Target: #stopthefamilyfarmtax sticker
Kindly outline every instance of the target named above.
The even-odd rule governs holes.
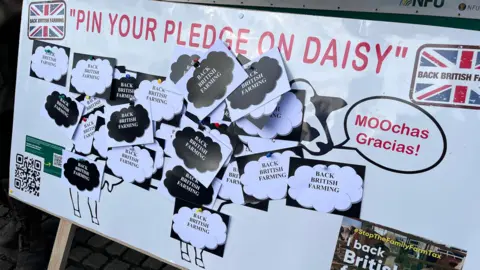
[[[306,159],[291,157],[290,162],[288,185],[288,194],[286,204],[290,206],[313,210],[321,212],[337,214],[345,216],[359,218],[361,210],[365,172],[365,166]]]
[[[171,237],[180,241],[191,244],[195,248],[201,249],[217,256],[223,257],[226,243],[227,241],[228,229],[230,221],[230,217],[222,213],[206,208],[178,199],[175,199],[174,213],[172,221]]]
[[[331,270],[366,270],[370,269],[381,270],[425,269],[459,270],[463,269],[463,265],[467,255],[467,251],[453,247],[433,242],[427,239],[377,224],[357,219],[343,217],[332,262]]]

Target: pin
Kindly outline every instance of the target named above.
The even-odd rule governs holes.
[[[193,60],[194,62],[193,66],[196,68],[198,68],[200,65],[200,61],[199,63],[198,59],[195,59]]]
[[[130,78],[130,75],[128,74],[126,74],[126,78]]]
[[[251,70],[255,70],[255,66],[253,64],[248,68]]]
[[[158,79],[157,81],[159,85],[160,84],[162,83],[162,79]]]
[[[202,208],[198,208],[196,211],[197,213],[201,212],[200,213],[203,211]]]
[[[92,60],[95,60],[95,57],[94,56],[90,56],[91,61]]]
[[[84,117],[82,118],[83,122],[86,122],[88,120],[86,119],[88,118]]]
[[[132,106],[133,106],[136,100],[135,97],[131,97],[129,100],[129,104]]]
[[[220,124],[218,123],[214,123],[215,127],[218,128],[220,127]]]
[[[86,95],[88,96],[85,96],[86,100],[90,100],[90,96]]]
[[[231,50],[231,46],[228,46],[228,49]]]
[[[60,94],[59,96],[62,100],[63,98],[64,100],[65,96],[64,94]]]
[[[269,153],[267,153],[266,157],[269,158],[273,155],[272,154],[271,152]]]

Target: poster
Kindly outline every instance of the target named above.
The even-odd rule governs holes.
[[[408,269],[461,269],[466,255],[466,251],[435,243],[423,238],[376,224],[365,221],[344,217],[342,223],[340,230],[333,260],[331,270],[364,269],[380,269],[385,270]]]
[[[480,17],[480,1],[476,0],[465,1],[463,0],[368,0],[364,1],[360,4],[354,0],[344,0],[340,1],[330,0],[325,1],[305,0],[286,1],[274,0],[224,0],[215,2],[221,5],[272,7],[280,8],[311,9],[325,10],[385,13],[420,15],[477,19]],[[209,3],[207,0],[174,0],[178,2]]]
[[[363,168],[360,218],[469,252],[462,269],[475,270],[480,262],[480,249],[477,244],[480,239],[480,214],[476,207],[480,202],[476,168],[479,149],[477,142],[479,112],[478,107],[479,50],[476,46],[478,33],[472,31],[425,26],[325,17],[318,17],[149,1],[114,0],[102,1],[82,0],[66,3],[65,39],[43,41],[70,50],[65,87],[30,75],[34,41],[29,39],[28,16],[30,0],[24,4],[18,71],[11,159],[19,162],[12,162],[10,175],[36,175],[31,189],[20,177],[22,187],[10,186],[13,197],[178,265],[191,269],[330,269],[344,216],[287,205],[287,199],[295,197],[269,200],[266,207],[258,202],[237,200],[244,193],[220,194],[211,209],[229,217],[226,241],[221,256],[171,237],[175,204],[157,190],[163,176],[153,177],[160,170],[154,160],[140,183],[125,181],[108,165],[108,144],[100,139],[106,134],[109,118],[96,124],[89,160],[106,164],[99,197],[94,199],[69,191],[69,186],[61,183],[61,173],[50,167],[62,152],[72,152],[72,138],[63,132],[54,132],[55,122],[41,114],[47,96],[54,91],[76,95],[69,92],[76,54],[116,60],[116,65],[138,72],[167,78],[171,69],[170,64],[176,45],[205,51],[220,37],[235,55],[253,59],[277,46],[283,59],[292,90],[295,110],[278,109],[275,114],[286,129],[274,133],[259,131],[241,137],[245,152],[261,149],[257,153],[279,149],[268,149],[272,145],[300,145],[305,159],[318,160],[322,164],[336,164],[340,167]],[[55,150],[32,150],[38,145],[26,137]]]

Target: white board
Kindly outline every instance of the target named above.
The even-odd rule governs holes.
[[[293,1],[275,0],[173,0],[173,2],[184,2],[206,4],[246,6],[271,7],[281,8],[310,9],[325,10],[382,13],[421,15],[460,18],[465,18],[478,19],[480,16],[480,3],[479,1],[445,0],[363,0],[360,5],[356,0],[324,0],[320,1],[314,0],[298,0]]]
[[[167,74],[170,57],[176,44],[198,47],[212,43],[212,32],[229,43],[234,53],[242,53],[252,59],[273,46],[280,46],[291,80],[297,80],[300,88],[307,90],[307,97],[318,96],[343,99],[347,105],[331,113],[326,121],[334,148],[324,155],[307,156],[311,158],[366,166],[363,204],[360,218],[469,251],[464,270],[474,270],[480,262],[480,249],[477,243],[480,239],[480,214],[477,210],[480,200],[476,170],[479,147],[477,140],[479,128],[478,82],[446,79],[416,79],[417,51],[431,55],[439,48],[449,48],[453,45],[466,45],[454,48],[459,52],[466,51],[472,60],[466,72],[477,78],[480,53],[479,47],[468,47],[476,44],[480,34],[473,31],[414,25],[240,10],[236,9],[144,1],[120,0],[78,0],[67,3],[65,39],[50,42],[70,49],[70,60],[78,53],[116,58],[119,64],[136,71],[159,75]],[[11,155],[10,182],[11,196],[59,216],[177,264],[193,269],[201,269],[194,264],[194,250],[190,250],[192,263],[181,260],[179,241],[170,237],[174,204],[154,189],[147,190],[109,178],[109,186],[102,190],[99,201],[82,196],[74,208],[68,186],[61,182],[55,157],[63,146],[67,151],[72,145],[70,138],[55,129],[55,125],[40,113],[45,103],[45,96],[52,91],[68,92],[72,65],[70,61],[64,86],[30,76],[33,40],[29,39],[28,17],[30,1],[24,1],[15,103],[14,126]],[[234,204],[225,205],[221,211],[231,217],[224,258],[204,252],[203,261],[207,269],[329,269],[334,251],[342,217],[286,206],[285,200],[270,201],[268,213]],[[35,175],[41,179],[37,195],[21,189],[14,175],[22,157],[34,158],[46,166]],[[415,146],[410,154],[398,154],[354,143],[357,137],[360,142],[368,136]],[[388,132],[373,128],[355,127],[355,113],[369,112],[400,126]],[[329,143],[312,104],[307,103],[305,121],[318,130],[320,136],[308,144],[309,151],[318,152],[317,142]],[[435,72],[459,70],[461,57],[448,59],[437,52],[437,60],[425,60],[435,67],[421,68]],[[404,124],[411,129],[429,130],[429,137],[424,139],[397,134]],[[138,38],[134,38],[132,31],[126,31],[127,17],[131,24],[136,20]],[[450,96],[435,88],[453,85]],[[95,218],[91,217],[89,205],[94,205]],[[351,140],[346,142],[347,136],[344,124],[347,115],[346,127]],[[420,84],[429,84],[431,88],[425,90]],[[142,24],[151,30],[137,28]],[[119,32],[119,21],[124,28]]]

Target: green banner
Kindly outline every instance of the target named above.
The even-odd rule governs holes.
[[[57,177],[61,177],[62,152],[64,148],[58,145],[53,144],[49,142],[33,137],[27,135],[26,137],[25,152],[33,154],[44,158],[44,172]]]

